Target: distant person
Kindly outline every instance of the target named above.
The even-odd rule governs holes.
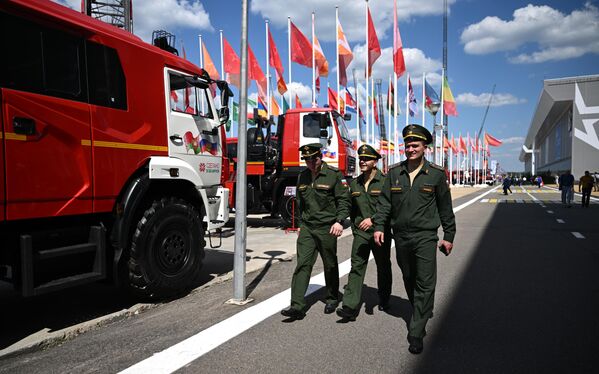
[[[595,192],[599,191],[599,173],[597,172],[595,172],[594,175],[594,190]]]
[[[585,171],[585,175],[580,177],[579,182],[578,191],[581,192],[581,186],[582,188],[582,207],[589,207],[590,197],[592,189],[594,184],[594,180],[593,176],[591,176],[589,171]]]
[[[567,207],[571,207],[571,205],[573,198],[573,193],[574,177],[568,169],[566,172],[562,174],[559,178],[559,190],[561,190],[561,194],[562,204]]]
[[[543,181],[541,176],[539,176],[541,175],[537,176],[536,181],[537,187],[540,188],[543,186]]]
[[[512,182],[510,177],[509,176],[505,176],[503,180],[502,187],[503,185],[503,193],[504,195],[508,195],[507,190],[508,192],[508,189],[511,194],[512,192],[510,187]]]

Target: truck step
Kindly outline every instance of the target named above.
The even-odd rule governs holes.
[[[21,281],[22,295],[25,297],[35,296],[62,289],[99,280],[106,278],[106,247],[105,240],[106,236],[105,229],[99,226],[92,226],[90,230],[88,242],[56,248],[41,250],[34,253],[33,246],[33,239],[31,235],[21,235],[20,239],[21,261]],[[35,278],[35,270],[43,268],[44,260],[61,257],[67,258],[68,256],[79,255],[83,253],[92,253],[95,252],[92,271],[49,280],[44,283],[36,285]]]

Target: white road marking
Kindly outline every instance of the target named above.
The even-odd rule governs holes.
[[[486,203],[490,200],[488,199],[483,199],[479,201],[482,203]]]
[[[556,219],[557,222],[561,224],[565,223],[566,222],[562,219]]]
[[[291,290],[287,289],[266,300],[244,310],[180,342],[120,372],[121,373],[171,373],[181,368],[268,318],[288,306],[291,295]],[[324,272],[310,278],[309,286],[306,295],[310,295],[325,286]],[[482,197],[494,191],[498,186],[453,209],[454,213],[456,213],[477,201]],[[351,266],[351,258],[339,264],[339,276],[342,277],[349,273]]]
[[[551,214],[555,213],[551,210],[547,210],[547,213]]]
[[[581,233],[577,232],[572,232],[573,236],[577,238],[578,239],[585,239],[585,238]]]
[[[517,199],[516,202],[518,203],[522,203],[525,201],[521,199]]]

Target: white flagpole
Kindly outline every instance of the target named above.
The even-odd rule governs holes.
[[[355,82],[355,70],[353,71],[354,75],[355,89],[356,111],[357,135],[357,147],[359,148],[361,144],[361,134],[360,127],[361,123],[360,114],[360,96],[359,94],[357,82]]]
[[[204,67],[203,56],[203,45],[202,36],[201,34],[198,36],[199,40],[199,49],[200,67],[202,68]],[[200,109],[202,113],[205,113],[205,100],[203,96],[202,95],[202,99],[200,101]]]
[[[408,126],[409,124],[409,112],[410,110],[409,105],[410,101],[409,94],[409,89],[410,77],[408,73],[406,76],[406,111],[405,122],[405,126]]]
[[[391,133],[391,101],[389,97],[387,98],[388,104],[388,123],[387,144],[387,168],[388,168],[390,160],[390,146],[392,139],[390,135]],[[388,94],[388,96],[391,92],[391,75],[389,75]]]
[[[457,183],[458,185],[461,184],[461,177],[460,172],[461,174],[461,165],[460,161],[461,157],[460,157],[462,152],[461,151],[461,143],[460,145],[461,131],[459,134],[458,142],[457,163]]]
[[[268,36],[269,30],[269,21],[265,19],[265,34],[266,56],[266,73],[267,83],[266,102],[267,100],[266,106],[266,110],[267,118],[270,118],[271,97],[270,88],[270,74],[269,51],[269,40]]]
[[[315,14],[316,13],[312,12],[312,107],[316,107],[316,74],[315,53],[315,35],[314,24]]]
[[[372,112],[371,131],[371,135],[372,141],[371,145],[375,146],[375,124],[376,126],[375,117],[375,103],[374,105],[375,99],[375,93],[374,80],[372,76],[371,79],[371,86],[372,94],[371,98]]]
[[[422,82],[422,126],[425,127],[425,116],[426,118],[425,111],[425,95],[426,95],[425,91],[426,73],[423,73]],[[433,125],[433,132],[434,130],[434,123]]]
[[[366,142],[369,142],[369,137],[370,115],[370,110],[368,100],[368,96],[370,95],[369,84],[369,70],[368,63],[369,61],[368,56],[369,52],[368,51],[369,44],[368,21],[368,0],[366,0],[366,10],[365,14],[366,24],[365,22],[366,28],[366,55],[365,66],[366,88],[366,117],[365,115],[366,123]]]
[[[288,94],[289,100],[288,104],[290,109],[294,107],[295,103],[292,99],[292,93],[291,84],[292,80],[291,65],[291,24],[290,17],[288,17],[288,84],[289,82],[288,90]]]
[[[452,148],[450,144],[448,144],[449,160],[449,176],[450,174],[449,180],[449,184],[452,185],[453,183],[453,172],[452,168],[453,164],[453,153]]]
[[[440,108],[441,118],[441,133],[444,134],[444,104],[443,87],[445,76],[445,71],[446,70],[442,69],[442,77],[441,98],[441,104]],[[445,165],[444,164],[443,158],[444,154],[441,149],[441,155],[439,159],[441,165]],[[433,126],[433,130],[435,129],[436,123],[434,123]]]
[[[336,73],[337,83],[337,100],[338,110],[340,111],[341,107],[340,100],[340,83],[339,79],[340,75],[339,70],[339,42],[337,33],[338,33],[339,22],[338,19],[338,6],[335,7],[336,11],[336,24],[335,29],[336,51],[336,59],[337,69]],[[347,74],[346,72],[346,76],[347,78]],[[328,91],[327,94],[328,96]]]
[[[398,79],[397,75],[394,71],[394,90],[395,88],[394,99],[394,144],[395,146],[393,156],[393,163],[396,163],[399,155],[398,138],[397,130],[398,104],[398,99],[397,101],[398,93],[398,87],[397,85]]]

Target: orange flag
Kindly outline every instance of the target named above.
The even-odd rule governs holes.
[[[255,80],[258,87],[259,95],[265,98],[267,89],[267,81],[265,76],[251,48],[248,43],[248,63],[249,79]]]
[[[296,93],[295,100],[295,107],[298,108],[302,108],[302,105],[300,100],[297,94]]]
[[[276,76],[278,92],[282,95],[287,91],[287,87],[283,78],[284,69],[282,64],[280,58],[279,54],[271,34],[270,29],[268,33],[269,43],[269,65],[275,68],[275,76]]]
[[[346,70],[349,65],[353,59],[353,54],[344,33],[340,23],[337,20],[337,41],[339,53],[339,83],[344,86],[347,86],[347,77]]]
[[[206,72],[208,72],[209,76],[214,80],[220,79],[220,77],[218,72],[208,52],[204,43],[202,43],[202,47],[203,61],[204,66],[203,67]]]
[[[319,42],[316,36],[314,36],[315,64],[316,62],[317,72],[319,76],[327,77],[329,72],[329,67],[328,62],[325,57]]]

